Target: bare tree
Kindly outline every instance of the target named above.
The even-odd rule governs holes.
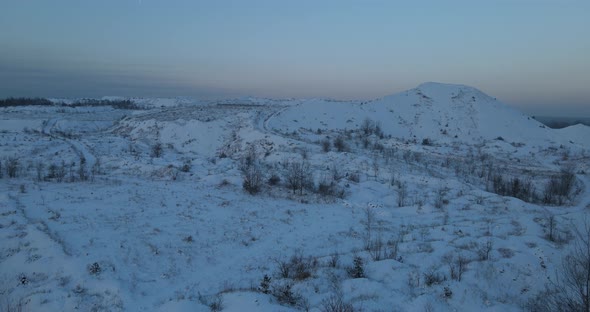
[[[547,231],[548,231],[547,235],[547,239],[551,241],[555,241],[555,235],[557,223],[555,216],[556,215],[550,214],[549,215],[547,218]]]
[[[375,224],[376,215],[374,211],[372,206],[368,205],[370,206],[365,207],[364,210],[364,218],[363,222],[365,226],[365,247],[367,250],[371,250],[373,229]]]
[[[9,178],[13,178],[17,177],[19,166],[19,162],[17,158],[15,157],[9,157],[7,161],[6,162],[6,169],[7,175]]]
[[[286,174],[285,179],[287,183],[294,193],[298,190],[300,195],[302,195],[304,189],[310,187],[312,183],[311,176],[312,175],[309,163],[306,161],[291,161],[286,163]]]
[[[87,180],[86,165],[86,158],[83,156],[80,157],[80,158],[78,170],[78,174],[80,181],[85,181]]]
[[[263,177],[262,173],[257,164],[251,166],[244,171],[243,184],[243,188],[249,193],[253,195],[259,192],[263,183]]]
[[[397,192],[397,196],[398,194],[397,201],[398,207],[402,207],[405,206],[406,202],[407,192],[407,186],[405,183],[401,182],[398,183]]]
[[[64,160],[62,160],[61,166],[57,167],[56,176],[57,183],[58,182],[63,182],[66,176],[66,165]]]
[[[369,118],[365,118],[362,123],[360,127],[360,129],[365,136],[369,136],[370,135],[374,132],[375,128],[375,122]]]
[[[92,167],[91,172],[91,177],[93,181],[95,177],[95,176],[101,174],[102,172],[102,170],[100,158],[96,158],[96,160]]]
[[[37,161],[35,168],[36,168],[37,180],[38,181],[42,181],[44,178],[44,168],[45,168],[43,163],[39,161],[38,163]]]
[[[253,195],[259,192],[263,183],[263,176],[258,159],[255,146],[254,145],[250,145],[241,161],[240,168],[243,174],[243,188],[249,193]]]
[[[379,172],[379,164],[378,159],[376,153],[374,156],[371,164],[371,168],[372,168],[375,180],[377,180],[377,179]]]
[[[493,249],[493,244],[491,240],[487,240],[484,245],[482,245],[478,248],[477,253],[480,261],[485,261],[490,260],[490,256]]]

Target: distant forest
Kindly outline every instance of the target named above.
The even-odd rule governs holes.
[[[4,107],[25,106],[56,106],[79,107],[110,106],[116,109],[139,109],[140,107],[130,100],[109,100],[87,99],[76,100],[76,101],[71,103],[57,102],[53,102],[45,98],[27,98],[24,97],[20,98],[12,98],[0,99],[0,108]]]
[[[580,117],[559,117],[537,116],[533,117],[533,118],[547,126],[554,129],[559,129],[578,124],[582,124],[590,127],[590,117],[586,118]]]

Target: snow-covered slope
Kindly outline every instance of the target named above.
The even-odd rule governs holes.
[[[546,287],[553,288],[558,274],[590,207],[589,127],[576,126],[554,131],[472,87],[427,82],[414,89],[368,102],[347,102],[318,99],[278,100],[247,98],[196,104],[189,99],[134,99],[143,109],[117,109],[110,107],[17,106],[0,109],[0,286],[0,312],[9,304],[31,311],[333,311],[334,306],[353,311],[472,311],[521,311],[530,302],[541,304]],[[358,129],[367,118],[379,123],[385,135]],[[572,183],[565,195],[555,193],[553,179]],[[426,137],[434,143],[421,144]]]
[[[578,124],[557,130],[555,130],[559,133],[564,137],[572,141],[572,142],[580,144],[587,148],[590,148],[590,127],[582,124]]]
[[[281,112],[271,125],[273,127],[294,130],[301,128],[321,129],[346,128],[350,129],[359,127],[365,118],[369,118],[380,123],[384,132],[395,137],[421,140],[425,138],[440,142],[459,141],[472,143],[501,138],[511,142],[544,143],[551,142],[556,143],[562,140],[560,135],[533,119],[474,88],[462,85],[446,84],[429,82],[420,85],[416,88],[365,103],[353,103],[314,101],[309,101]]]

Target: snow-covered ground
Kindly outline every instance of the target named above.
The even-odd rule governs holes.
[[[519,311],[554,279],[573,241],[575,228],[583,225],[590,203],[590,129],[581,125],[554,131],[478,90],[466,86],[428,83],[408,91],[369,102],[342,102],[326,100],[276,100],[248,98],[207,104],[186,99],[134,99],[145,109],[133,111],[101,107],[13,107],[0,109],[0,281],[0,305],[20,305],[31,311],[329,311],[330,305],[350,306],[361,311]],[[543,204],[542,195],[550,178],[568,168],[577,176],[569,197]],[[517,196],[525,200],[493,193],[492,177],[528,184],[533,194]],[[311,181],[302,191],[289,189],[292,164],[301,164]],[[251,194],[243,188],[244,177],[253,167],[261,177],[260,191]],[[9,178],[9,166],[16,169]]]

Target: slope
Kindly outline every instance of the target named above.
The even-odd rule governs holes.
[[[474,143],[501,138],[510,142],[522,142],[542,144],[550,143],[555,144],[562,143],[564,137],[531,118],[476,89],[468,86],[427,82],[415,88],[368,102],[363,103],[347,102],[309,101],[285,110],[274,119],[270,127],[294,131],[301,128],[322,129],[346,129],[358,128],[367,117],[380,123],[384,133],[406,140],[421,140],[425,138],[440,142],[463,142]]]

